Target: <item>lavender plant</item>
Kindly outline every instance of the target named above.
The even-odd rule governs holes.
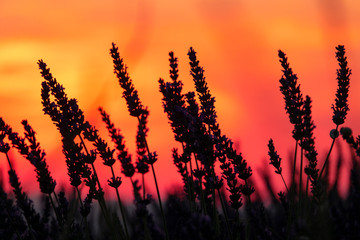
[[[47,163],[45,151],[37,140],[35,130],[23,119],[24,137],[14,131],[0,116],[0,151],[7,160],[9,181],[14,193],[6,193],[0,183],[0,239],[208,239],[234,240],[239,239],[356,239],[360,237],[359,225],[360,175],[360,136],[354,137],[351,128],[342,127],[339,132],[354,152],[350,174],[349,194],[343,198],[338,191],[340,170],[343,160],[340,154],[335,175],[336,182],[331,186],[327,175],[332,149],[339,134],[338,129],[345,121],[348,111],[349,78],[351,74],[343,45],[336,46],[336,56],[339,66],[337,73],[338,86],[335,102],[332,107],[334,113],[332,120],[337,127],[331,131],[332,144],[321,169],[318,168],[319,154],[315,147],[314,129],[315,125],[312,119],[311,98],[301,92],[297,76],[290,67],[287,56],[282,51],[278,52],[283,73],[280,82],[280,90],[284,97],[286,112],[293,127],[292,136],[295,141],[294,159],[281,158],[275,148],[273,139],[269,139],[268,148],[269,162],[283,181],[285,188],[277,194],[270,182],[270,170],[261,171],[265,191],[272,197],[271,205],[266,207],[259,194],[260,188],[254,189],[255,182],[252,177],[253,170],[240,152],[236,150],[232,140],[222,133],[215,108],[215,99],[210,92],[204,71],[193,48],[188,51],[191,77],[196,91],[183,92],[183,82],[179,79],[178,60],[173,52],[169,52],[170,80],[159,79],[159,89],[162,96],[162,104],[175,138],[181,148],[171,148],[173,162],[182,178],[182,191],[165,197],[160,195],[154,166],[158,159],[157,153],[150,151],[147,135],[150,130],[147,126],[149,111],[139,99],[139,95],[115,44],[111,46],[110,53],[114,64],[114,71],[120,85],[130,115],[137,118],[135,163],[126,146],[124,137],[112,121],[110,115],[100,106],[99,111],[114,146],[104,140],[94,125],[87,121],[75,98],[68,97],[63,86],[53,77],[44,61],[39,60],[38,64],[44,80],[41,85],[41,98],[44,113],[50,117],[61,134],[62,149],[73,193],[58,191],[56,181],[52,176]],[[34,166],[40,192],[43,196],[42,209],[38,209],[29,195],[22,189],[20,180],[9,154],[14,148]],[[94,164],[99,159],[108,167],[110,176],[106,183],[116,192],[117,203],[112,205],[112,199],[106,198]],[[133,191],[134,207],[124,206],[119,189],[123,181],[130,181]],[[145,187],[145,174],[152,172],[157,193],[157,203]],[[282,163],[288,160],[292,167],[290,181],[284,178]],[[120,171],[115,167],[117,160],[121,166]],[[296,161],[300,154],[300,162]],[[216,166],[220,166],[219,173]]]
[[[331,130],[330,135],[333,140],[331,145],[326,159],[320,172],[320,176],[321,176],[325,168],[336,139],[339,136],[338,127],[345,122],[346,116],[349,109],[348,104],[348,93],[350,85],[350,79],[351,71],[348,67],[347,57],[345,55],[345,49],[343,45],[336,46],[336,57],[339,65],[339,69],[337,69],[337,74],[338,88],[336,94],[335,104],[332,105],[333,112],[334,114],[332,118],[333,122],[337,125],[335,129]]]

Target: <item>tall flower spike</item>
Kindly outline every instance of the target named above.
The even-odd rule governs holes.
[[[308,164],[305,168],[305,173],[307,173],[311,178],[312,183],[313,181],[317,180],[318,176],[317,161],[317,157],[318,153],[315,149],[314,143],[315,143],[313,135],[313,131],[315,127],[315,126],[312,120],[311,111],[311,100],[309,96],[306,96],[306,98],[304,102],[303,111],[304,109],[303,124],[303,138],[300,144],[301,147],[306,151],[305,155],[306,157],[309,161],[309,166]]]
[[[9,144],[3,141],[8,131],[9,127],[3,120],[0,116],[0,152],[5,153],[7,153],[10,149],[10,148]]]
[[[216,124],[216,117],[217,117],[214,104],[215,102],[215,98],[211,96],[210,91],[205,80],[204,72],[203,68],[199,65],[199,61],[197,60],[196,53],[192,47],[191,47],[188,53],[188,54],[190,60],[191,72],[190,72],[193,78],[195,85],[195,87],[199,97],[201,105],[201,112],[202,110],[201,116],[204,120],[204,123],[213,126]]]
[[[303,98],[302,94],[300,90],[300,86],[297,82],[297,76],[293,72],[289,65],[286,55],[279,49],[278,55],[280,59],[280,62],[283,68],[283,75],[279,81],[281,85],[280,90],[284,96],[285,104],[285,109],[289,116],[290,122],[294,125],[293,136],[294,140],[300,140],[302,137],[302,130],[301,128],[303,112],[302,109],[303,102]]]
[[[238,181],[236,177],[236,174],[228,161],[224,161],[221,165],[220,167],[223,171],[222,173],[222,177],[226,180],[227,184],[227,188],[226,189],[230,192],[229,199],[230,206],[236,210],[237,210],[243,205],[242,202],[242,197],[241,190],[240,186],[237,185]]]
[[[311,101],[312,103],[311,98],[307,95],[304,102],[303,109],[303,124],[302,122],[303,128],[303,137],[300,143],[300,146],[306,151],[311,151],[314,147],[314,142],[313,131],[315,128],[314,122],[312,120]]]
[[[332,107],[334,114],[332,119],[335,124],[339,125],[343,124],[346,118],[347,113],[349,109],[348,104],[348,94],[350,83],[350,79],[351,71],[348,67],[347,57],[345,55],[345,49],[343,45],[338,45],[336,48],[337,52],[336,53],[336,57],[340,67],[337,71],[338,88],[336,93],[335,106],[333,103]]]
[[[136,140],[137,150],[136,150],[138,157],[142,157],[146,152],[147,151],[145,142],[146,140],[147,134],[149,129],[147,127],[147,120],[149,113],[146,109],[141,115],[139,119],[139,121],[137,129]]]
[[[35,133],[25,119],[22,123],[24,125],[25,133],[25,138],[20,137],[18,133],[13,131],[12,128],[5,124],[6,129],[6,133],[14,148],[18,149],[19,153],[28,159],[35,168],[37,175],[37,179],[39,183],[41,192],[48,194],[53,193],[56,183],[51,176],[46,163],[45,156],[45,151],[41,150],[40,145],[36,140]],[[30,144],[29,146],[26,141],[26,139]]]
[[[45,114],[49,114],[52,119],[59,130],[63,138],[63,152],[65,155],[68,168],[68,173],[70,177],[71,185],[76,187],[80,185],[82,181],[81,178],[84,178],[86,185],[90,187],[90,191],[96,194],[97,199],[102,198],[103,194],[99,181],[97,181],[97,177],[93,162],[95,154],[95,152],[90,153],[90,156],[86,156],[82,151],[82,147],[74,142],[74,140],[78,135],[80,139],[82,132],[88,141],[95,141],[97,130],[91,126],[88,122],[85,122],[84,115],[82,111],[77,104],[77,100],[73,98],[69,99],[65,92],[65,88],[54,78],[50,72],[50,70],[42,60],[39,60],[38,63],[41,74],[45,80],[42,84],[42,95],[44,110]],[[105,157],[104,162],[109,165],[116,161],[112,158],[112,150],[108,149],[106,145],[105,152],[99,154],[103,157]],[[87,163],[91,163],[94,174],[87,165]],[[98,151],[104,150],[104,144],[103,143],[100,149],[96,146]],[[55,98],[53,102],[50,99],[50,93]],[[98,182],[98,189],[95,188],[94,182]]]
[[[137,147],[136,151],[137,155],[136,168],[138,173],[144,174],[148,172],[149,170],[149,166],[147,162],[146,161],[145,162],[147,149],[146,144],[146,139],[148,130],[147,125],[148,110],[144,110],[143,115],[142,113],[139,119],[138,128],[136,138],[136,147]]]
[[[114,68],[114,72],[116,75],[119,81],[120,86],[123,88],[123,96],[127,102],[127,106],[131,116],[138,117],[142,114],[144,108],[138,96],[138,93],[133,84],[131,80],[127,71],[127,67],[124,63],[122,58],[121,58],[119,54],[118,49],[114,43],[112,43],[112,47],[110,50],[111,57],[113,58]]]
[[[45,80],[42,84],[42,89],[41,93],[43,108],[44,113],[49,115],[59,130],[62,135],[68,135],[70,134],[75,136],[80,134],[84,123],[84,116],[77,103],[77,99],[69,99],[65,92],[65,88],[60,84],[57,81],[52,75],[43,60],[38,61],[39,68],[42,76]],[[50,100],[50,93],[54,96],[55,100],[53,101]]]
[[[270,164],[274,166],[276,170],[275,169],[275,173],[280,174],[282,173],[281,163],[281,159],[276,150],[275,149],[274,144],[272,139],[270,139],[269,142],[268,146],[269,150],[268,154],[270,158]]]
[[[173,52],[169,52],[170,70],[170,77],[172,80],[172,82],[167,82],[165,83],[163,79],[159,78],[160,90],[163,96],[162,100],[164,102],[162,103],[164,110],[167,114],[170,123],[175,137],[175,140],[181,142],[185,142],[188,137],[188,121],[186,117],[184,94],[183,96],[182,92],[183,84],[178,78],[178,69],[177,58],[175,57]]]
[[[26,157],[30,161],[32,165],[34,165],[41,191],[42,192],[48,194],[53,192],[56,185],[56,181],[52,177],[48,168],[45,157],[46,155],[44,151],[40,148],[40,144],[36,141],[35,132],[26,120],[24,120],[21,122],[24,127],[25,133],[25,137],[28,141],[30,143],[29,148],[30,150]]]
[[[121,134],[119,129],[115,128],[114,124],[111,122],[110,117],[104,110],[104,109],[100,107],[99,110],[101,114],[102,118],[102,119],[105,123],[109,133],[112,140],[115,144],[115,146],[118,151],[118,159],[120,162],[122,166],[122,174],[123,172],[126,177],[131,177],[133,176],[135,172],[135,168],[132,162],[131,161],[131,155],[129,155],[125,145],[124,137]]]
[[[178,60],[175,56],[174,58],[174,53],[172,52],[169,53],[170,59],[169,58],[170,64],[170,78],[174,81],[172,82],[176,82],[178,78],[179,74],[178,76]]]
[[[147,109],[143,106],[140,100],[133,84],[127,72],[127,68],[123,62],[123,60],[118,53],[118,49],[113,42],[110,51],[111,57],[113,58],[114,68],[114,72],[117,76],[120,85],[123,90],[123,96],[127,103],[128,108],[130,115],[136,117],[141,125],[141,118],[140,120],[141,115],[146,114],[147,116],[148,112]],[[148,146],[147,149],[148,154],[146,162],[151,165],[158,197],[160,209],[164,227],[166,234],[166,239],[169,239],[169,235],[168,235],[164,212],[162,206],[161,199],[156,178],[154,167],[152,164],[157,160],[156,153],[150,153]],[[147,142],[145,138],[145,143],[147,146]]]
[[[62,141],[63,145],[63,152],[65,156],[68,170],[68,174],[70,178],[70,184],[75,187],[78,187],[82,182],[81,178],[85,175],[89,175],[88,173],[89,169],[82,160],[82,154],[81,156],[82,146],[80,145],[75,143],[73,139],[68,137],[63,137]]]
[[[113,156],[115,151],[114,149],[110,149],[105,141],[99,136],[98,131],[98,130],[87,121],[86,121],[83,128],[84,132],[83,131],[84,138],[90,141],[96,148],[96,149],[100,156],[103,161],[103,164],[110,167],[115,163],[115,160]]]
[[[280,157],[275,149],[274,144],[272,139],[269,140],[268,149],[269,149],[268,154],[270,158],[270,164],[274,166],[276,170],[275,169],[275,173],[280,175],[287,190],[288,192],[289,190],[286,183],[284,178],[282,174],[281,162],[281,158]]]

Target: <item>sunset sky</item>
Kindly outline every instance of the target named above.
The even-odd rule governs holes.
[[[176,144],[162,106],[158,83],[159,76],[169,81],[168,53],[173,50],[179,61],[180,78],[183,82],[185,91],[194,90],[186,53],[191,46],[196,50],[211,92],[216,99],[216,105],[220,126],[223,132],[232,139],[252,168],[256,177],[262,167],[268,165],[267,148],[268,140],[272,137],[286,167],[287,157],[295,146],[291,134],[292,127],[284,110],[284,103],[279,88],[279,80],[282,74],[277,55],[279,49],[285,52],[294,71],[298,76],[303,94],[312,96],[313,103],[313,117],[316,127],[316,145],[322,162],[330,145],[329,131],[333,128],[331,105],[334,101],[337,86],[335,48],[339,44],[345,45],[350,67],[352,71],[349,104],[351,109],[344,125],[351,127],[356,135],[360,132],[360,76],[360,2],[351,0],[273,0],[181,0],[144,0],[126,1],[120,0],[88,1],[0,0],[0,116],[17,131],[22,133],[21,120],[27,119],[37,133],[37,137],[46,153],[50,170],[59,185],[69,186],[64,158],[61,152],[60,137],[49,116],[43,115],[40,94],[42,80],[36,63],[40,58],[45,61],[58,81],[63,84],[69,97],[77,98],[87,120],[96,125],[104,138],[110,141],[97,109],[100,105],[110,114],[117,127],[121,129],[130,152],[135,156],[136,119],[129,116],[121,89],[113,72],[112,60],[109,54],[111,43],[115,42],[128,67],[129,73],[144,105],[150,107],[148,143],[151,150],[159,152],[159,160],[155,165],[161,189],[164,194],[180,177],[172,163],[171,150]],[[36,192],[38,188],[33,167],[14,150],[10,153],[26,192]],[[0,154],[0,166],[4,181],[8,182],[6,157]],[[101,170],[103,186],[111,170],[101,166],[100,159],[97,164]],[[130,190],[127,179],[123,178],[124,183],[123,194]],[[153,186],[153,178],[148,175],[148,185]]]

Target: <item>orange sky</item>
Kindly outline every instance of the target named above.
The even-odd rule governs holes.
[[[189,74],[187,51],[190,46],[194,47],[203,66],[211,92],[215,96],[220,125],[224,133],[234,140],[256,173],[267,157],[267,141],[273,138],[281,156],[285,159],[294,144],[291,138],[291,126],[285,113],[283,100],[278,88],[281,70],[276,51],[281,48],[288,56],[292,68],[298,75],[304,95],[309,94],[313,100],[313,116],[316,126],[316,144],[322,160],[330,144],[328,133],[333,126],[331,105],[334,101],[336,86],[336,75],[335,45],[345,44],[350,66],[353,70],[350,92],[350,112],[345,125],[352,127],[355,133],[360,133],[360,85],[355,79],[359,79],[360,61],[360,2],[349,0],[303,0],[299,1],[277,0],[272,1],[262,0],[195,0],[167,1],[161,0],[113,1],[44,1],[20,1],[0,0],[0,116],[17,131],[22,132],[20,121],[26,118],[36,131],[39,141],[47,153],[51,172],[59,184],[67,180],[66,167],[59,143],[59,134],[48,116],[43,116],[40,98],[41,78],[36,63],[38,59],[43,59],[51,69],[53,74],[65,87],[69,97],[76,97],[87,119],[99,128],[103,136],[107,139],[107,134],[96,108],[103,106],[126,138],[128,149],[135,154],[136,120],[128,115],[125,102],[121,97],[121,90],[114,75],[109,50],[112,41],[117,44],[142,101],[150,108],[149,127],[149,144],[152,151],[158,151],[160,159],[156,164],[161,190],[165,191],[180,177],[172,163],[171,152],[174,142],[166,116],[163,112],[157,82],[160,76],[168,80],[168,51],[174,51],[179,60],[180,76],[186,90],[193,90],[193,84]],[[26,179],[35,179],[32,166],[24,159],[13,153],[20,178],[26,191],[34,191],[35,182]],[[0,165],[6,181],[8,168],[5,156],[0,156]],[[107,176],[109,169],[102,168],[103,175]],[[128,189],[124,178],[123,193]],[[153,179],[149,176],[149,185],[153,185]]]

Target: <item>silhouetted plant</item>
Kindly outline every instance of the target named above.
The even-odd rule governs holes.
[[[116,46],[112,44],[110,52],[114,65],[114,71],[119,82],[130,115],[137,118],[136,145],[136,162],[132,163],[132,156],[126,147],[124,137],[103,108],[99,107],[100,114],[115,147],[106,142],[96,128],[87,121],[75,98],[68,97],[63,86],[53,77],[43,60],[39,60],[38,64],[44,80],[41,85],[41,98],[44,114],[49,115],[61,135],[62,149],[67,167],[70,184],[73,188],[72,195],[56,189],[56,181],[51,175],[46,159],[46,155],[27,120],[23,120],[24,138],[17,133],[0,117],[0,151],[9,165],[9,182],[14,194],[8,193],[0,185],[0,239],[187,239],[221,239],[225,240],[248,239],[360,239],[360,210],[359,206],[360,194],[360,136],[354,137],[351,128],[341,127],[340,134],[349,145],[353,155],[348,194],[344,198],[338,191],[340,175],[344,157],[340,150],[335,171],[335,183],[331,185],[329,179],[330,157],[335,141],[339,134],[338,127],[345,122],[348,111],[349,78],[351,74],[343,45],[336,46],[336,56],[339,66],[337,73],[338,86],[335,102],[332,106],[335,128],[329,132],[333,142],[320,171],[318,167],[318,153],[315,147],[314,129],[315,125],[312,119],[311,98],[301,92],[297,77],[293,71],[284,52],[278,52],[283,73],[280,82],[280,89],[285,101],[285,109],[293,126],[292,135],[296,142],[293,160],[281,158],[275,148],[273,138],[268,141],[269,163],[274,167],[275,173],[281,176],[285,188],[277,194],[270,180],[271,174],[267,167],[260,172],[267,193],[272,197],[268,208],[260,197],[260,189],[252,186],[259,185],[252,177],[253,170],[240,152],[235,149],[233,141],[222,133],[215,108],[215,98],[211,94],[201,65],[193,48],[188,51],[191,77],[196,91],[183,92],[183,82],[179,79],[178,60],[173,52],[169,52],[170,82],[160,78],[158,82],[163,106],[176,141],[180,143],[181,148],[171,148],[173,161],[182,179],[181,190],[164,198],[160,196],[154,165],[158,159],[157,152],[150,151],[147,139],[149,110],[140,101],[138,93]],[[34,166],[42,198],[39,211],[30,197],[23,190],[9,154],[13,147]],[[110,167],[110,176],[106,183],[116,191],[117,203],[113,203],[112,199],[106,199],[94,163],[99,157],[105,166]],[[123,205],[119,190],[123,181],[131,181],[134,201],[133,207]],[[156,202],[145,188],[145,176],[151,170],[157,192]],[[284,179],[282,161],[289,161],[291,168],[288,182]],[[114,167],[117,159],[122,167],[118,173]],[[297,163],[298,147],[300,147],[300,162]],[[86,191],[86,197],[82,196],[81,191]],[[304,156],[308,161],[304,168]],[[127,177],[122,180],[120,173]],[[220,173],[215,169],[220,165]]]

